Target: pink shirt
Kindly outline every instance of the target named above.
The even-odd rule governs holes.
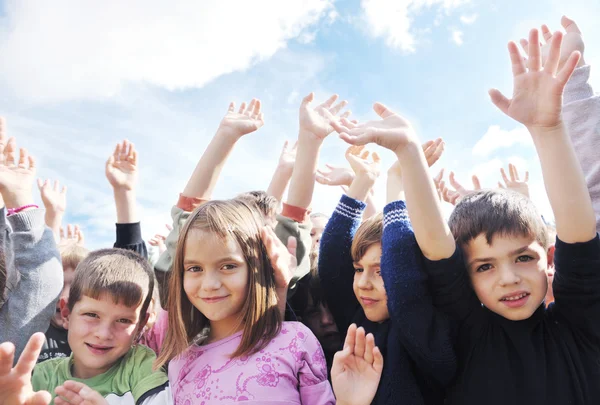
[[[193,405],[230,404],[234,403],[279,405],[290,404],[305,404],[316,405],[335,404],[335,399],[330,385],[327,379],[327,368],[322,348],[311,331],[300,322],[284,322],[280,333],[263,350],[250,356],[233,359],[229,357],[237,348],[241,340],[242,331],[219,341],[203,346],[194,345],[181,355],[170,362],[168,374],[175,405]]]

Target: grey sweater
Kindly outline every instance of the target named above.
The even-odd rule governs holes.
[[[6,217],[6,208],[0,208],[0,274],[4,282],[0,281],[0,342],[10,341],[16,345],[15,362],[18,358],[31,335],[37,332],[44,332],[48,329],[51,318],[55,311],[55,305],[63,286],[63,271],[59,253],[51,230],[44,225],[44,209],[34,209]]]
[[[600,96],[594,94],[592,87],[588,82],[590,75],[590,66],[588,65],[576,69],[564,90],[563,109],[563,118],[566,124],[577,156],[581,165],[591,197],[596,217],[596,230],[600,233]]]

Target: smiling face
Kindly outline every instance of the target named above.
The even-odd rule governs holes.
[[[129,307],[122,304],[115,304],[113,297],[108,294],[102,294],[97,300],[84,295],[74,306],[71,312],[65,305],[62,314],[65,320],[64,324],[68,332],[68,341],[73,353],[73,368],[72,373],[74,377],[84,379],[91,378],[106,372],[129,351],[138,333],[143,327],[146,319],[140,317],[141,304],[135,307]]]
[[[355,295],[363,309],[367,318],[373,322],[382,322],[390,318],[387,306],[387,297],[380,269],[381,247],[381,243],[375,243],[367,248],[364,254],[359,261],[354,263],[355,271],[353,286]]]
[[[468,272],[474,289],[480,301],[485,307],[509,320],[523,320],[528,318],[538,309],[545,297],[548,288],[546,272],[548,268],[547,252],[534,237],[497,235],[493,237],[491,245],[487,243],[485,235],[481,234],[474,239],[463,245]]]
[[[184,264],[183,287],[188,299],[210,322],[210,340],[219,340],[243,329],[243,317],[241,313],[244,303],[248,298],[248,268],[242,249],[232,237],[222,238],[214,233],[198,229],[190,230],[184,251]]]

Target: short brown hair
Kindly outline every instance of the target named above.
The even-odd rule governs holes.
[[[110,295],[116,304],[122,304],[129,307],[135,307],[142,305],[140,316],[144,318],[153,294],[154,284],[154,276],[149,262],[136,253],[125,249],[113,248],[109,249],[102,249],[91,252],[84,260],[80,262],[75,271],[75,276],[69,292],[68,307],[71,312],[76,303],[84,296],[97,299],[104,294]]]
[[[214,233],[224,239],[232,238],[241,248],[248,268],[248,294],[241,311],[245,315],[241,342],[236,350],[230,357],[234,358],[255,353],[261,350],[279,333],[282,323],[282,317],[277,305],[277,298],[272,267],[260,234],[264,219],[255,206],[238,198],[230,200],[213,200],[201,205],[193,212],[181,231],[177,245],[172,272],[169,283],[167,310],[169,314],[167,332],[162,350],[155,363],[155,367],[160,367],[185,351],[197,336],[210,325],[209,321],[189,300],[183,286],[185,249],[190,232],[200,230]]]
[[[82,261],[90,254],[89,250],[75,243],[70,242],[68,243],[62,243],[58,246],[61,258],[63,268],[70,268],[75,269],[79,264]]]
[[[540,214],[532,201],[522,194],[509,190],[489,190],[475,192],[464,197],[456,206],[449,219],[449,226],[458,245],[463,246],[483,233],[488,244],[492,243],[493,238],[497,235],[508,236],[528,236],[535,237],[542,247],[548,248],[548,238],[547,229]]]
[[[269,195],[264,191],[251,191],[240,194],[235,198],[255,205],[264,217],[269,218],[274,217],[277,213],[279,205],[279,201],[274,197]]]
[[[383,213],[378,213],[363,222],[358,229],[352,242],[351,251],[352,258],[354,262],[359,262],[368,249],[373,245],[381,242],[383,230]]]

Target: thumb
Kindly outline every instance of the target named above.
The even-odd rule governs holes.
[[[301,107],[305,107],[306,106],[314,100],[314,92],[312,92],[308,95],[302,100]]]
[[[374,111],[382,118],[386,118],[392,115],[394,115],[394,113],[390,110],[383,104],[378,102],[376,102],[373,107]]]
[[[52,398],[51,394],[47,391],[38,391],[32,395],[26,403],[26,405],[47,405],[51,403]]]

